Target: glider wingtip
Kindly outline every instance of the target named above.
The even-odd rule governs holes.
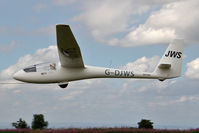
[[[56,24],[56,27],[69,27],[69,25],[63,24]]]

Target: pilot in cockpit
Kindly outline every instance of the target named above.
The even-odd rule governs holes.
[[[56,64],[55,63],[51,63],[50,66],[51,71],[52,70],[56,70]]]

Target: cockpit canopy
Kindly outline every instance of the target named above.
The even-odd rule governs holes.
[[[56,63],[41,63],[43,64],[38,64],[31,66],[28,67],[23,69],[24,71],[28,73],[33,72],[40,72],[55,71],[56,69]]]

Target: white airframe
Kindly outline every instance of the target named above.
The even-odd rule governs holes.
[[[20,81],[31,83],[45,84],[52,83],[57,83],[62,88],[67,87],[69,82],[72,81],[85,79],[98,78],[133,78],[154,79],[158,79],[163,82],[165,79],[169,79],[178,77],[181,75],[182,61],[184,43],[183,39],[175,39],[171,42],[154,71],[154,72],[150,73],[144,72],[135,72],[131,70],[123,70],[108,68],[89,66],[84,65],[80,50],[80,49],[70,28],[68,25],[58,24],[60,25],[56,25],[57,43],[58,50],[60,62],[61,65],[57,65],[56,63],[43,64],[39,64],[28,67],[21,70],[14,74],[13,78]]]

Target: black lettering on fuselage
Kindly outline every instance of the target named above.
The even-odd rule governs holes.
[[[129,71],[124,71],[124,75],[125,77],[129,77],[130,73]]]
[[[119,70],[115,70],[115,76],[119,76],[120,75],[120,71]]]
[[[168,53],[164,55],[167,57],[171,57],[180,59],[182,54],[182,52],[172,51],[168,51]]]
[[[105,72],[106,75],[110,75],[110,70],[108,69],[106,69]]]
[[[121,70],[117,70],[111,71],[111,69],[106,69],[105,71],[105,75],[110,76],[124,77],[134,77],[134,72],[132,71]]]

